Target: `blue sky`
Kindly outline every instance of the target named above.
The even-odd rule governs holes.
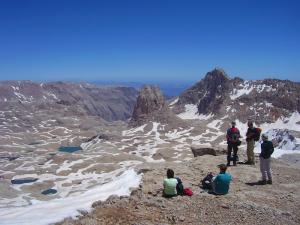
[[[246,0],[235,1],[227,0],[202,1],[162,0],[115,0],[107,1],[45,0],[41,1],[21,0],[0,0],[0,80],[12,79],[41,80],[83,80],[155,82],[177,82],[200,80],[206,72],[216,67],[222,67],[231,76],[240,76],[247,79],[259,79],[270,77],[300,81],[300,5],[299,1],[284,0],[280,1]]]

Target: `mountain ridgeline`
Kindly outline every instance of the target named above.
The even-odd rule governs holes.
[[[286,117],[292,113],[300,111],[300,83],[286,80],[270,79],[252,81],[243,79],[236,77],[232,79],[221,69],[214,69],[206,74],[204,78],[192,86],[181,93],[171,107],[158,86],[144,86],[140,91],[139,96],[137,89],[130,87],[116,87],[98,86],[87,83],[77,83],[61,82],[39,83],[28,81],[4,81],[0,82],[0,106],[1,110],[27,112],[36,112],[42,110],[52,112],[58,111],[63,112],[65,116],[80,115],[97,116],[107,121],[126,120],[131,118],[130,123],[136,125],[140,125],[149,120],[155,121],[168,122],[179,119],[176,115],[186,111],[186,105],[192,105],[196,107],[196,114],[201,115],[212,115],[216,118],[227,118],[238,119],[244,122],[248,119],[252,119],[258,122],[273,122],[282,116]]]
[[[57,111],[64,112],[64,115],[79,115],[98,116],[108,121],[125,120],[131,117],[133,109],[138,93],[136,89],[129,87],[113,87],[97,86],[86,83],[52,82],[50,83],[37,83],[29,81],[4,81],[0,83],[0,106],[1,110],[16,111],[31,113],[35,113],[42,110],[45,111],[49,110],[49,114],[53,114]]]

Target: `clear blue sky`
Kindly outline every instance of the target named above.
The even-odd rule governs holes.
[[[224,68],[229,75],[234,76],[238,75],[247,79],[259,79],[270,77],[300,81],[300,1],[278,0],[265,1],[261,0],[241,0],[237,1],[225,0],[196,1],[170,0],[126,0],[94,1],[84,0],[80,1],[72,0],[0,0],[0,79],[63,80],[145,81],[187,81],[200,80],[206,72],[217,66]]]

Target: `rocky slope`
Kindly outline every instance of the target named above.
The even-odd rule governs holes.
[[[171,163],[149,164],[144,164],[139,167],[139,171],[144,173],[143,178],[143,182],[140,186],[140,188],[133,191],[130,197],[123,197],[111,196],[108,200],[103,202],[99,201],[93,204],[93,211],[89,214],[83,211],[78,220],[66,219],[60,224],[64,225],[119,224],[145,224],[180,224],[184,225],[189,224],[300,224],[300,217],[298,213],[300,206],[299,176],[300,168],[288,164],[283,161],[277,160],[273,160],[272,166],[274,177],[274,184],[261,186],[254,183],[261,177],[258,166],[239,165],[228,169],[233,178],[229,194],[225,196],[215,196],[207,193],[199,187],[200,180],[209,172],[218,172],[216,165],[225,161],[225,156],[201,156],[184,163]],[[164,179],[167,167],[175,169],[175,175],[181,177],[185,187],[190,187],[194,193],[193,197],[181,196],[170,199],[166,199],[162,197],[162,180]]]
[[[66,114],[72,116],[79,115],[98,116],[107,121],[124,120],[128,119],[131,116],[138,92],[134,88],[126,87],[103,87],[92,85],[88,83],[75,83],[61,82],[39,83],[28,81],[2,81],[0,84],[0,110],[3,111],[13,110],[28,111],[25,114],[42,110],[47,111],[51,114],[55,113],[55,111],[62,111]]]

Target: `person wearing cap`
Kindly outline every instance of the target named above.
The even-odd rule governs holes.
[[[212,192],[217,195],[224,195],[228,193],[229,189],[230,183],[232,179],[231,175],[228,173],[226,173],[227,167],[225,164],[222,164],[218,165],[218,166],[220,170],[220,173],[216,176],[213,178],[212,185]]]
[[[241,143],[239,139],[240,137],[240,132],[236,126],[235,128],[236,124],[234,120],[231,124],[233,126],[227,130],[227,132],[226,137],[228,146],[227,151],[227,166],[230,166],[231,156],[233,150],[233,165],[236,166],[237,158],[238,147],[240,144]]]
[[[264,135],[263,133],[262,138],[263,141],[261,145],[260,162],[260,169],[262,176],[262,180],[258,182],[263,185],[266,184],[272,184],[272,176],[270,167],[271,161],[271,156],[274,151],[273,143],[272,142],[268,140],[268,136],[265,133]]]

